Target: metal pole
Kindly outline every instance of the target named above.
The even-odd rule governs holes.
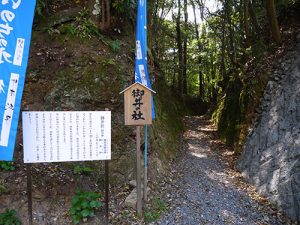
[[[141,159],[140,142],[140,126],[136,126],[136,157],[137,169],[136,173],[137,177],[136,180],[137,178],[137,214],[140,218],[142,215],[142,202],[141,185]]]
[[[145,143],[144,150],[144,190],[143,194],[144,198],[144,202],[147,202],[147,181],[148,165],[147,151],[148,139],[148,125],[145,125],[144,130],[144,139]]]
[[[109,223],[109,161],[107,160],[105,160],[105,209],[106,225],[110,224]],[[109,111],[109,109],[107,108],[105,108],[105,111]]]
[[[27,189],[28,205],[28,211],[29,225],[33,225],[33,220],[32,203],[32,185],[31,168],[31,164],[26,164],[27,180]]]
[[[109,161],[107,160],[105,160],[105,209],[106,225],[110,224],[109,223]]]

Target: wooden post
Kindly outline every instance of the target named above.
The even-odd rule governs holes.
[[[144,183],[143,188],[144,186],[143,192],[143,196],[144,202],[147,202],[147,188],[148,172],[148,156],[147,158],[148,150],[147,152],[148,146],[148,125],[145,125],[144,128],[145,129],[144,132],[145,139],[144,137],[145,142],[144,145],[145,143],[144,156]]]
[[[32,185],[31,168],[31,164],[26,164],[27,180],[27,189],[28,205],[28,211],[29,225],[33,225],[33,220],[32,203]]]
[[[144,202],[147,202],[147,167],[145,167],[144,174],[144,187],[143,191],[145,192],[143,192],[144,196],[143,194]]]
[[[141,159],[140,142],[141,141],[140,134],[140,126],[136,126],[136,159],[137,169],[136,173],[137,179],[136,177],[137,183],[137,214],[140,218],[142,215],[142,202],[141,185]]]
[[[107,160],[105,160],[105,209],[106,225],[110,224],[109,223],[109,161]],[[105,111],[109,111],[109,109],[107,108],[105,108]]]
[[[141,183],[142,185],[141,174],[141,151],[140,147],[141,139],[140,134],[142,125],[152,124],[152,93],[156,93],[155,92],[142,84],[137,82],[119,93],[124,93],[124,115],[125,125],[131,125],[136,126],[136,173],[137,175],[136,180],[137,188],[136,186],[137,194],[137,205],[136,203],[138,217],[142,217],[142,197],[144,196],[144,199],[147,200],[147,173],[146,162],[145,167],[144,194],[142,196],[142,190]],[[147,153],[146,152],[144,157],[147,157]],[[148,159],[145,158],[145,162]]]
[[[105,160],[105,209],[106,225],[110,224],[109,223],[109,164],[108,160]]]

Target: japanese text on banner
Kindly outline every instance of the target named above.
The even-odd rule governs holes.
[[[0,0],[0,80],[0,160],[4,160],[11,161],[13,157],[13,152],[15,144],[22,95],[25,79],[29,51],[31,32],[35,6],[35,0]]]
[[[135,82],[139,82],[145,86],[151,89],[151,83],[149,77],[148,69],[147,64],[147,15],[146,10],[147,12],[146,5],[147,4],[146,0],[139,0],[138,3],[137,27],[136,38],[136,50],[135,71]],[[154,119],[155,117],[155,113],[153,101],[153,97],[152,100],[152,118]]]

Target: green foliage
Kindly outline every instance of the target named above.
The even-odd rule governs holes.
[[[132,0],[114,0],[112,4],[113,9],[116,11],[116,14],[120,14],[119,15],[127,18],[131,20],[134,20],[136,11],[136,1]]]
[[[43,16],[44,11],[47,7],[47,0],[37,0],[36,3],[35,11],[35,15],[39,17]]]
[[[274,50],[275,45],[270,42],[270,34],[268,30],[266,7],[265,1],[249,1],[247,19],[245,16],[243,1],[230,1],[218,1],[218,9],[212,13],[204,15],[205,19],[200,23],[197,17],[198,27],[192,21],[187,24],[188,29],[182,29],[183,36],[186,35],[188,40],[187,63],[184,68],[186,68],[188,95],[193,97],[198,95],[202,101],[209,102],[211,107],[215,108],[213,118],[218,128],[219,133],[221,137],[226,143],[235,147],[241,135],[241,131],[244,127],[246,119],[250,121],[249,116],[254,111],[253,107],[257,104],[264,83],[261,74],[257,75],[256,65],[266,58],[267,54]],[[176,90],[178,89],[179,77],[179,53],[176,34],[176,27],[175,14],[173,21],[157,19],[158,25],[154,27],[155,31],[153,43],[157,44],[156,51],[160,69],[164,75],[166,82]],[[280,18],[284,18],[288,15],[289,9],[295,1],[293,0],[276,0],[277,15],[281,23]],[[164,6],[158,4],[159,10],[164,10]],[[193,104],[194,107],[201,107],[200,104]],[[156,14],[156,16],[163,15],[164,12]],[[203,88],[200,93],[200,83]],[[182,21],[181,28],[185,26]],[[181,18],[185,18],[182,13]],[[194,31],[197,27],[198,32]],[[247,20],[248,24],[244,24]]]
[[[0,185],[0,194],[3,193],[7,193],[8,191],[7,187],[5,185],[1,184]]]
[[[162,213],[165,211],[166,211],[167,207],[165,203],[159,198],[158,197],[154,197],[151,201],[152,209],[151,211],[145,211],[144,216],[144,221],[148,223],[157,221]]]
[[[89,14],[87,10],[85,8],[83,11],[79,12],[75,19],[74,23],[70,24],[64,25],[64,29],[66,33],[72,36],[75,36],[83,39],[86,38],[90,38],[94,36],[101,36],[99,32],[98,28],[94,22],[89,18]]]
[[[249,58],[254,62],[258,63],[262,60],[265,55],[265,53],[272,49],[273,46],[271,45],[267,45],[263,40],[258,38],[256,42],[251,46],[245,49],[245,55]]]
[[[13,164],[13,162],[1,161],[0,162],[0,170],[11,171],[15,170],[15,168]]]
[[[76,31],[76,35],[81,38],[86,38],[86,37],[90,38],[94,35],[98,35],[99,33],[97,26],[89,19],[87,10],[83,10],[82,12],[79,12],[77,17],[76,18],[76,24],[77,22]]]
[[[1,213],[0,216],[0,225],[20,225],[21,223],[19,219],[18,219],[16,215],[16,211],[14,210],[6,209],[5,212]]]
[[[101,196],[100,194],[93,192],[87,192],[79,190],[77,190],[75,195],[72,199],[72,206],[69,211],[70,215],[72,216],[73,222],[74,224],[78,224],[82,219],[87,219],[87,218],[95,216],[95,210],[102,206],[102,202],[98,201]]]
[[[111,58],[106,58],[102,60],[102,64],[105,66],[116,66],[117,65],[115,59]]]
[[[161,214],[162,213],[156,212],[157,211],[151,212],[145,211],[144,216],[144,221],[147,223],[154,222],[158,220]]]
[[[151,200],[152,206],[155,210],[157,210],[161,212],[165,211],[167,208],[166,204],[159,198],[157,197],[155,197]]]
[[[66,32],[67,33],[72,36],[76,36],[77,35],[77,31],[75,26],[73,24],[69,24],[65,26],[65,30]]]
[[[178,97],[179,96],[174,95],[171,91],[167,86],[164,81],[158,79],[154,87],[155,90],[164,90],[158,94],[160,95],[154,100],[157,119],[153,120],[154,124],[153,129],[150,129],[149,134],[149,138],[153,143],[153,148],[161,150],[158,152],[160,160],[164,162],[174,158],[178,149],[179,139],[178,137],[184,128],[183,126],[182,119],[183,115],[186,113],[186,109]]]
[[[227,145],[233,146],[238,138],[240,133],[240,127],[241,119],[243,115],[241,115],[242,102],[240,102],[240,94],[242,90],[243,86],[239,78],[229,80],[229,83],[224,96],[221,99],[218,104],[218,106],[213,115],[214,122],[217,124],[219,134],[221,139],[225,141]]]
[[[78,175],[85,174],[89,174],[93,172],[95,170],[87,166],[84,166],[76,165],[74,168],[73,172],[76,174],[80,174]]]
[[[120,51],[121,49],[119,40],[115,40],[111,42],[110,42],[109,46],[110,46],[112,50],[116,53]]]
[[[97,183],[100,190],[104,190],[105,186],[105,176],[102,174],[101,173],[98,177]]]
[[[44,32],[46,32],[51,36],[56,33],[60,34],[59,33],[59,31],[58,30],[53,28],[54,27],[49,26],[51,27],[43,27],[42,30]]]
[[[289,5],[295,4],[297,1],[298,0],[276,0],[276,5],[278,10],[279,8],[279,11],[286,9]]]

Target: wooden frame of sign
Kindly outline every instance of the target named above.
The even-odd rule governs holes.
[[[152,103],[151,92],[156,94],[156,92],[138,82],[137,82],[120,92],[121,93],[119,94],[124,93],[124,111],[125,125],[133,125],[137,126],[142,125],[152,124]]]

